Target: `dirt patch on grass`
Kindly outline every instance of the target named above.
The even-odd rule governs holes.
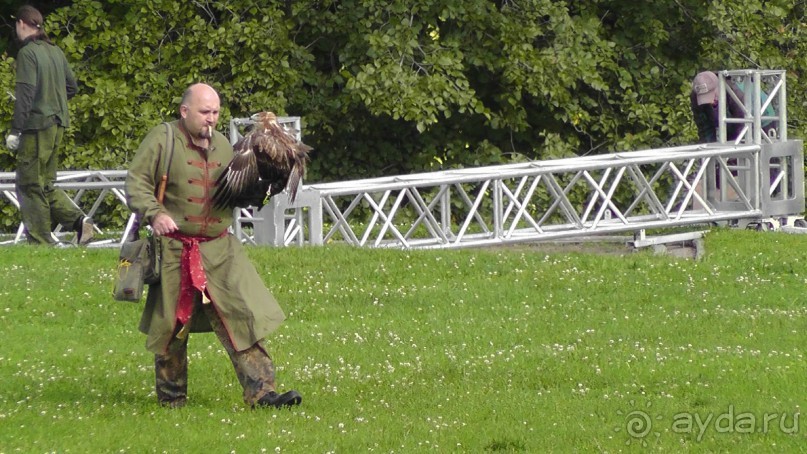
[[[702,246],[702,240],[680,241],[637,248],[633,246],[633,237],[609,237],[605,238],[580,239],[556,241],[538,242],[501,246],[510,250],[521,250],[554,254],[576,253],[624,256],[639,253],[647,253],[663,255],[669,255],[673,257],[688,259],[696,259],[700,257]]]

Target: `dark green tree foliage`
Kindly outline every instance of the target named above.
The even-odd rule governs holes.
[[[696,137],[688,102],[691,77],[702,69],[780,68],[788,71],[790,136],[802,136],[804,106],[795,100],[805,87],[804,3],[781,0],[729,0],[718,2],[687,0],[496,0],[342,0],[255,1],[76,0],[51,12],[45,19],[50,36],[65,50],[80,81],[80,93],[71,103],[73,118],[63,163],[66,168],[124,169],[148,128],[175,115],[181,93],[188,84],[202,80],[219,89],[223,100],[222,131],[230,119],[265,109],[303,117],[305,140],[315,148],[306,181],[328,181],[638,149],[693,143]],[[13,58],[7,53],[0,60],[0,94],[13,90]],[[13,170],[13,156],[0,146],[0,167]],[[9,126],[12,103],[0,105],[1,124]]]

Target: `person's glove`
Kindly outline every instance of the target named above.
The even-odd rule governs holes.
[[[19,146],[20,140],[20,136],[17,134],[11,134],[7,136],[6,141],[6,145],[8,149],[12,151],[16,150]]]

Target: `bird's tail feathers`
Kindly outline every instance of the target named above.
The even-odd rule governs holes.
[[[292,203],[296,200],[297,191],[302,177],[302,169],[296,166],[292,170],[287,184],[287,188],[289,192],[289,202]]]

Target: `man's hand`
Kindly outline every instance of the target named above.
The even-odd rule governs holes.
[[[152,219],[151,226],[153,231],[155,235],[159,236],[168,234],[178,230],[178,227],[172,218],[168,214],[164,213],[159,213]]]
[[[11,134],[7,136],[6,141],[6,145],[9,150],[14,151],[19,147],[20,140],[20,136],[17,134]]]

